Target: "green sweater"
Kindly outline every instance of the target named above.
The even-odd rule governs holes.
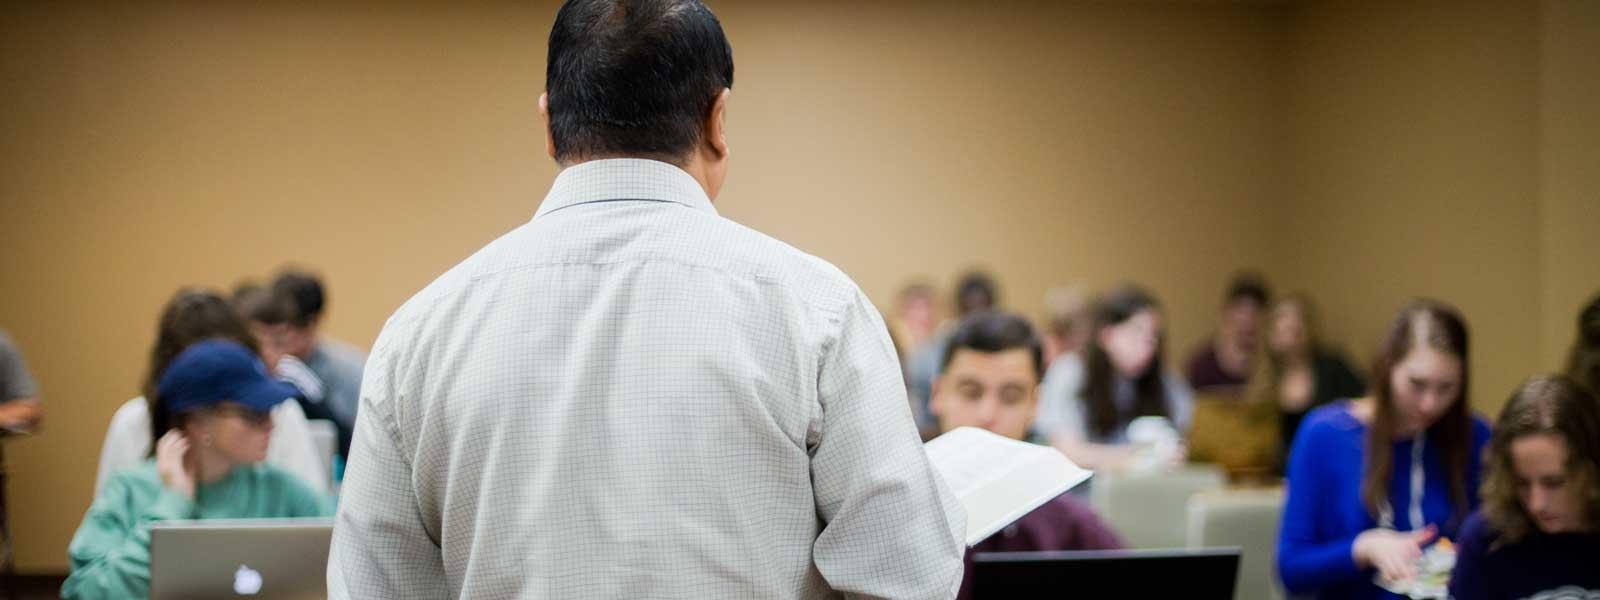
[[[163,485],[153,459],[142,465],[113,474],[92,504],[68,549],[72,570],[61,591],[62,598],[148,598],[150,577],[149,524],[155,520],[314,517],[333,515],[332,500],[313,490],[289,473],[268,464],[240,466],[218,481],[198,486],[194,501]]]

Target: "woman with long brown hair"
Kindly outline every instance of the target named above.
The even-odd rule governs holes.
[[[1450,583],[1451,597],[1457,600],[1536,598],[1594,598],[1600,592],[1600,498],[1600,400],[1572,378],[1557,375],[1532,378],[1515,392],[1502,410],[1488,451],[1488,474],[1482,489],[1482,508],[1463,524],[1458,558]]]
[[[1133,459],[1137,451],[1129,444],[1128,427],[1138,417],[1163,417],[1177,433],[1187,430],[1193,407],[1193,393],[1182,378],[1164,367],[1164,334],[1159,304],[1147,291],[1127,284],[1105,295],[1095,306],[1091,330],[1083,350],[1061,356],[1048,369],[1040,389],[1040,406],[1035,428],[1077,463],[1089,468],[1119,468]]]
[[[1437,301],[1418,300],[1403,308],[1393,324],[1373,368],[1371,396],[1314,409],[1305,419],[1290,451],[1286,501],[1277,556],[1279,576],[1293,594],[1314,594],[1320,598],[1376,598],[1393,597],[1374,583],[1374,575],[1389,580],[1409,579],[1423,547],[1440,535],[1454,535],[1462,520],[1476,507],[1481,451],[1490,436],[1487,423],[1469,413],[1468,336],[1464,321],[1455,309]]]
[[[1301,293],[1291,293],[1278,300],[1268,312],[1263,355],[1249,384],[1248,397],[1258,404],[1276,407],[1278,411],[1280,439],[1278,469],[1285,463],[1288,450],[1303,418],[1312,409],[1340,400],[1356,398],[1365,394],[1365,385],[1340,352],[1321,342],[1315,308],[1309,297]]]

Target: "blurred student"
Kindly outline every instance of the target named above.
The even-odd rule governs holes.
[[[1581,311],[1578,320],[1577,335],[1569,354],[1567,368],[1567,374],[1579,383],[1588,387],[1591,392],[1600,393],[1600,295],[1596,295]]]
[[[216,293],[200,289],[184,289],[178,291],[163,308],[145,377],[142,396],[126,402],[113,416],[102,448],[95,490],[98,494],[116,471],[138,465],[154,452],[162,432],[170,429],[170,412],[164,409],[158,386],[159,378],[176,356],[195,343],[214,338],[231,340],[257,353],[259,346],[255,337],[237,316],[229,302]],[[319,457],[304,414],[296,402],[277,404],[272,411],[273,426],[266,461],[302,478],[315,489],[326,489],[330,480],[324,460]]]
[[[909,396],[919,429],[925,438],[936,430],[937,424],[928,410],[932,381],[938,375],[945,348],[952,333],[953,323],[947,323],[924,341],[920,347],[913,348],[905,365]],[[953,299],[956,310],[956,322],[975,312],[992,309],[998,306],[999,291],[993,277],[981,270],[973,270],[962,276],[956,286]]]
[[[273,423],[270,410],[294,394],[292,387],[269,377],[265,366],[251,349],[232,341],[217,339],[196,343],[174,358],[158,379],[157,394],[162,400],[162,428],[154,431],[159,440],[153,459],[113,475],[95,499],[68,548],[72,571],[60,591],[63,598],[145,598],[149,590],[149,525],[154,520],[331,516],[331,501],[294,475],[265,463]]]
[[[43,410],[40,405],[38,387],[21,354],[5,330],[0,330],[0,429],[7,433],[24,433],[32,431],[43,418]]]
[[[1010,438],[1048,443],[1030,432],[1038,407],[1038,385],[1043,367],[1041,343],[1026,319],[1006,313],[978,312],[960,321],[947,344],[941,373],[933,385],[932,408],[942,433],[963,426],[979,427]],[[959,597],[971,597],[971,558],[975,553],[994,552],[1116,549],[1124,546],[1118,535],[1087,506],[1070,494],[1061,495],[968,550],[969,567]]]
[[[325,400],[339,430],[340,444],[339,455],[347,458],[356,416],[366,354],[353,345],[322,334],[321,329],[327,301],[325,287],[319,277],[307,272],[290,269],[281,272],[272,283],[273,292],[288,298],[293,302],[295,309],[284,337],[284,349],[311,369],[325,386]]]
[[[1418,300],[1403,308],[1391,327],[1372,371],[1373,393],[1369,397],[1322,406],[1307,415],[1291,448],[1287,477],[1287,495],[1277,554],[1278,572],[1286,588],[1293,594],[1311,594],[1318,598],[1383,598],[1394,597],[1374,583],[1374,575],[1393,580],[1409,578],[1424,547],[1441,535],[1453,537],[1462,521],[1476,507],[1482,450],[1490,437],[1487,423],[1469,413],[1468,338],[1467,326],[1454,308],[1432,300]]]
[[[1280,465],[1286,456],[1302,420],[1308,411],[1335,401],[1357,398],[1365,395],[1365,385],[1339,351],[1320,342],[1314,307],[1308,297],[1298,293],[1284,296],[1268,312],[1264,353],[1249,384],[1249,396],[1253,401],[1277,407],[1279,412]]]
[[[888,320],[892,336],[900,353],[903,362],[908,358],[912,349],[919,348],[934,334],[940,319],[935,287],[924,281],[914,281],[900,290],[896,297],[894,311]]]
[[[0,329],[0,442],[14,435],[34,433],[43,418],[43,410],[40,405],[38,387],[21,354],[5,331]],[[12,538],[6,491],[6,467],[3,447],[0,447],[0,542],[6,546],[6,556],[0,565],[8,574],[12,567],[12,557],[9,551]]]
[[[1077,464],[1093,469],[1122,469],[1135,458],[1139,449],[1130,443],[1129,426],[1137,417],[1162,417],[1179,436],[1188,429],[1193,408],[1193,393],[1180,376],[1164,368],[1164,335],[1161,309],[1153,296],[1137,286],[1125,285],[1105,295],[1095,308],[1091,333],[1083,350],[1060,357],[1047,370],[1040,392],[1040,408],[1036,428]]]
[[[1458,556],[1450,582],[1450,595],[1454,600],[1600,598],[1600,484],[1600,400],[1581,385],[1565,376],[1547,376],[1530,379],[1514,393],[1500,414],[1489,447],[1487,474],[1482,491],[1482,508],[1465,521],[1458,547]]]
[[[1044,348],[1044,361],[1047,366],[1063,355],[1080,350],[1088,339],[1092,321],[1094,301],[1085,286],[1080,283],[1053,288],[1047,292],[1045,299],[1046,311],[1043,340]]]
[[[300,392],[295,398],[308,418],[337,422],[326,400],[326,387],[318,376],[304,363],[287,351],[290,322],[298,310],[292,299],[269,288],[245,282],[234,289],[231,303],[238,317],[245,322],[260,346],[261,354],[266,364],[272,365],[272,375],[292,385]]]
[[[1218,326],[1214,335],[1195,351],[1188,360],[1186,373],[1188,382],[1198,393],[1241,394],[1252,372],[1258,349],[1262,315],[1270,299],[1266,285],[1254,274],[1240,274],[1232,281],[1225,296]]]

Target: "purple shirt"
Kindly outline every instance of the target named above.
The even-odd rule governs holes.
[[[957,599],[971,598],[973,555],[980,553],[1005,552],[1085,550],[1111,550],[1124,548],[1124,544],[1119,535],[1088,506],[1068,492],[1061,495],[1041,506],[999,532],[971,547],[965,557],[965,573]]]
[[[1197,348],[1188,362],[1185,374],[1192,388],[1199,392],[1241,390],[1248,381],[1248,373],[1238,376],[1227,373],[1220,364],[1215,349],[1215,337],[1206,339],[1203,345]]]
[[[1458,546],[1458,556],[1450,584],[1451,596],[1457,600],[1473,600],[1533,598],[1554,600],[1592,598],[1600,594],[1600,534],[1588,533],[1548,534],[1533,532],[1517,543],[1496,545],[1498,535],[1488,524],[1480,513],[1474,513],[1463,525]]]

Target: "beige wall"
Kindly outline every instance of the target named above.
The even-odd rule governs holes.
[[[551,7],[251,7],[236,4],[81,8],[7,6],[0,15],[0,195],[5,235],[0,238],[0,319],[28,352],[51,412],[44,435],[7,444],[19,565],[24,571],[65,569],[65,546],[89,501],[98,445],[112,411],[135,392],[160,303],[180,284],[226,285],[292,260],[318,266],[332,283],[331,333],[366,345],[393,308],[449,265],[532,214],[555,170],[545,157],[535,111]],[[1151,284],[1171,308],[1175,347],[1185,348],[1205,333],[1225,274],[1270,254],[1267,215],[1276,197],[1267,163],[1278,153],[1275,18],[1271,9],[1232,6],[1082,5],[869,4],[729,3],[721,9],[739,65],[729,124],[736,158],[718,207],[725,214],[836,262],[882,302],[914,274],[947,279],[969,264],[993,267],[1012,306],[1036,313],[1046,286],[1078,278],[1100,286],[1126,276]]]
[[[1283,256],[1279,280],[1286,286],[1309,289],[1323,304],[1325,323],[1365,365],[1399,307],[1412,296],[1434,296],[1456,304],[1468,319],[1472,337],[1473,403],[1491,415],[1519,380],[1540,369],[1541,289],[1538,149],[1539,77],[1538,12],[1535,4],[1495,2],[1318,2],[1297,5],[1289,23],[1289,142],[1287,219],[1281,228]]]
[[[1598,250],[1575,218],[1593,218],[1592,134],[1551,135],[1573,119],[1593,127],[1593,78],[1583,67],[1600,29],[1500,4],[1373,6],[1230,3],[859,3],[719,2],[739,66],[729,120],[735,161],[718,206],[722,213],[837,263],[884,305],[903,281],[922,274],[947,283],[967,265],[992,267],[1010,306],[1037,315],[1047,286],[1079,279],[1098,287],[1126,278],[1148,283],[1168,304],[1174,362],[1209,330],[1224,279],[1234,268],[1257,265],[1288,287],[1306,287],[1322,297],[1334,337],[1362,356],[1402,297],[1426,293],[1458,301],[1474,321],[1480,406],[1551,355],[1552,305],[1570,314],[1583,285],[1544,285],[1592,266]],[[7,443],[19,567],[25,571],[64,570],[66,544],[88,502],[99,441],[112,410],[134,393],[161,302],[180,284],[227,285],[290,260],[318,266],[332,283],[332,334],[366,345],[395,306],[458,259],[530,217],[555,171],[545,156],[533,104],[542,86],[543,45],[554,4],[536,6],[183,6],[0,7],[0,321],[27,350],[51,411],[45,434]],[[1588,162],[1540,163],[1540,152],[1588,152]],[[1562,98],[1564,109],[1540,112],[1539,94]],[[1563,32],[1539,42],[1539,27]]]
[[[1600,168],[1600,69],[1596,65],[1600,52],[1600,3],[1587,0],[1546,0],[1542,5],[1541,35],[1540,196],[1542,302],[1543,314],[1541,366],[1551,367],[1563,364],[1573,338],[1576,317],[1583,304],[1600,293]]]

